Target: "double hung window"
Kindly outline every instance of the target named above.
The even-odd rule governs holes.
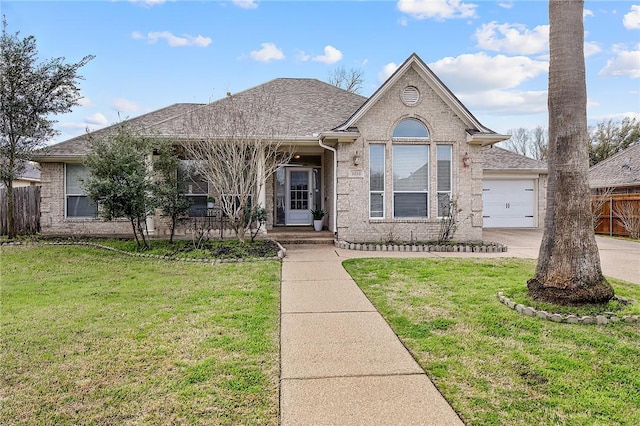
[[[182,160],[180,168],[178,170],[178,181],[180,191],[186,198],[190,205],[189,214],[190,217],[202,217],[207,215],[208,182],[205,177],[197,173],[194,166],[194,161],[190,160]]]
[[[445,217],[450,215],[451,203],[452,177],[451,165],[452,163],[452,145],[438,145],[436,150],[437,162],[437,187],[438,217]]]
[[[394,217],[398,218],[415,217],[428,217],[428,206],[429,156],[429,145],[415,145],[393,144],[393,191]]]
[[[399,122],[394,129],[392,136],[393,142],[392,160],[393,174],[393,214],[395,218],[424,218],[429,216],[429,146],[427,142],[429,138],[429,131],[423,122],[414,118],[406,118]]]
[[[75,218],[92,218],[97,216],[97,204],[86,195],[82,185],[84,181],[89,175],[88,169],[83,164],[71,164],[65,164],[65,205],[66,217]]]
[[[370,192],[369,196],[370,200],[370,218],[384,218],[384,198],[385,176],[385,145],[370,145],[369,150],[369,163],[370,167],[369,172],[369,178]]]

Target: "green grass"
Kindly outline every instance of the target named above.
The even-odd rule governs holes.
[[[495,293],[502,291],[517,294],[534,273],[534,261],[509,259],[474,260],[470,259],[354,259],[345,261],[344,265],[464,421],[471,425],[518,425],[551,424],[592,425],[640,425],[640,324],[619,323],[607,326],[581,326],[555,323],[521,315],[499,303]],[[611,279],[616,294],[640,301],[640,286]],[[638,302],[624,308],[625,312],[638,314]]]
[[[266,262],[214,265],[190,264],[127,257],[117,253],[83,247],[0,247],[1,311],[0,424],[278,424],[278,339],[280,266],[278,262]]]

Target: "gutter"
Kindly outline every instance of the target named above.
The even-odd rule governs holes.
[[[332,216],[334,232],[334,236],[337,237],[338,232],[337,231],[337,165],[337,150],[334,148],[324,144],[322,135],[318,135],[318,142],[319,146],[333,153],[333,164],[334,170],[333,183],[334,187],[333,196],[333,209]]]

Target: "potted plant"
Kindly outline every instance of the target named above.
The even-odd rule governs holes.
[[[207,197],[207,208],[209,209],[213,209],[214,207],[215,199],[212,197]]]
[[[321,231],[323,227],[323,218],[326,214],[325,210],[319,209],[311,209],[310,211],[313,217],[313,222],[314,230],[317,231]]]

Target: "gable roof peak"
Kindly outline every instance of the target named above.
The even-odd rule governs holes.
[[[385,93],[411,68],[415,69],[423,79],[440,97],[467,126],[469,137],[469,142],[484,145],[493,143],[508,139],[509,135],[500,135],[480,123],[473,115],[440,79],[436,75],[419,56],[415,51],[404,61],[365,103],[345,122],[333,130],[344,130],[350,127],[368,111],[382,96]]]

